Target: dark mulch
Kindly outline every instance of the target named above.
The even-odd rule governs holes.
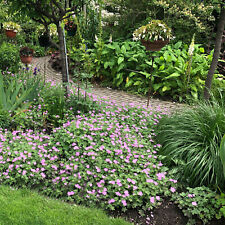
[[[147,212],[149,211],[144,212],[144,217],[143,215],[141,216],[136,209],[129,210],[125,212],[118,211],[108,212],[108,215],[115,217],[120,217],[136,225],[186,225],[188,221],[188,218],[184,216],[182,212],[174,203],[167,200],[165,200],[161,205],[161,206],[151,212]],[[214,220],[210,221],[207,225],[225,225],[225,219],[220,219],[222,220]],[[196,220],[196,225],[203,225],[203,224],[200,220]]]

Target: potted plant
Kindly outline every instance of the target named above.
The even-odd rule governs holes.
[[[152,20],[151,22],[144,26],[142,26],[134,31],[133,36],[133,40],[140,40],[142,44],[146,47],[146,50],[157,51],[158,51],[167,44],[173,38],[171,29],[162,21],[160,20]]]
[[[4,22],[3,25],[4,30],[5,28],[5,32],[7,36],[7,37],[14,38],[16,36],[17,32],[19,32],[21,29],[20,25],[14,22],[10,21],[11,22]]]
[[[65,24],[65,30],[66,30],[68,35],[70,36],[74,36],[76,33],[77,29],[77,25],[72,21],[68,20]]]
[[[27,64],[31,63],[33,56],[34,52],[32,48],[31,50],[29,47],[22,47],[20,50],[20,56],[22,63]]]

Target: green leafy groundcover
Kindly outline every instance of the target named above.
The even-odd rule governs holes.
[[[209,198],[206,206],[204,197],[198,193],[198,189],[193,189],[194,194],[189,192],[180,194],[176,191],[181,185],[172,175],[171,171],[161,162],[162,158],[158,153],[161,146],[153,142],[155,135],[155,128],[162,116],[160,107],[155,112],[144,107],[136,107],[132,105],[118,105],[104,99],[98,99],[89,92],[87,106],[78,108],[83,112],[78,110],[76,100],[78,91],[72,86],[66,104],[61,104],[61,101],[52,101],[52,107],[49,103],[51,98],[40,92],[40,98],[34,101],[28,110],[15,114],[14,121],[20,129],[12,131],[5,129],[0,129],[0,183],[18,187],[34,188],[45,195],[78,204],[86,205],[93,207],[99,207],[103,209],[125,211],[129,209],[136,209],[141,213],[149,211],[160,205],[167,196],[172,197],[191,220],[194,214],[205,222],[216,216],[215,200]],[[55,99],[57,88],[51,90]],[[52,129],[48,130],[45,126],[48,122]],[[57,119],[52,124],[47,118]],[[84,93],[82,92],[80,97],[85,101]],[[53,88],[55,84],[51,84],[45,87]],[[191,198],[192,198],[184,202],[182,198]],[[63,110],[56,110],[58,105]],[[215,193],[211,192],[211,196],[215,197]],[[62,125],[56,128],[54,124]],[[206,210],[211,213],[205,214]],[[146,223],[150,222],[146,218]]]
[[[32,187],[36,188],[49,196],[59,197],[65,200],[73,201],[91,206],[99,205],[106,209],[111,209],[120,208],[125,211],[126,209],[139,207],[143,209],[151,209],[161,203],[163,195],[169,195],[176,190],[176,181],[167,175],[167,167],[163,166],[157,154],[158,148],[161,146],[153,144],[154,131],[154,127],[160,117],[159,113],[155,114],[140,107],[136,108],[133,106],[117,106],[108,104],[99,114],[92,110],[86,115],[80,114],[75,117],[73,121],[68,121],[61,127],[53,129],[53,135],[48,135],[42,132],[35,132],[31,130],[22,131],[4,132],[0,131],[0,182],[4,184]]]
[[[4,186],[0,186],[0,224],[9,225],[35,225],[39,224],[46,225],[52,224],[69,225],[97,225],[128,225],[129,223],[124,221],[120,219],[115,219],[109,218],[101,211],[93,208],[89,209],[80,206],[72,205],[67,204],[60,201],[48,199],[41,196],[35,192],[32,192],[26,189],[22,189],[16,190],[12,188]]]

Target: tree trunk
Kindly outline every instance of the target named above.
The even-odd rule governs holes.
[[[219,57],[221,48],[222,38],[223,33],[225,24],[225,7],[223,4],[221,7],[221,12],[217,28],[216,38],[215,43],[215,47],[213,57],[209,71],[205,82],[204,96],[205,100],[209,100],[210,94],[209,92],[211,88],[212,84],[213,75],[214,75],[218,62]]]
[[[57,24],[57,29],[59,36],[59,47],[60,55],[62,66],[62,79],[63,83],[67,83],[68,81],[66,71],[66,62],[65,51],[64,44],[63,31],[60,25],[61,24]]]

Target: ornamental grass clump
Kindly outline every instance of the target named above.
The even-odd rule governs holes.
[[[167,24],[160,20],[151,20],[147,25],[143,26],[142,26],[134,31],[133,36],[133,40],[137,41],[138,40],[142,40],[154,42],[155,41],[160,40],[164,41],[165,40],[171,40],[173,37],[171,28],[168,27]]]
[[[162,119],[158,125],[158,133],[157,138],[162,147],[159,153],[165,156],[165,161],[171,165],[176,167],[180,172],[180,177],[179,178],[188,182],[190,186],[207,185],[207,186],[216,188],[218,185],[223,191],[225,187],[225,180],[223,172],[223,167],[219,152],[220,152],[220,145],[222,138],[225,133],[225,107],[215,102],[210,103],[202,103],[195,107],[173,115],[169,117]]]

